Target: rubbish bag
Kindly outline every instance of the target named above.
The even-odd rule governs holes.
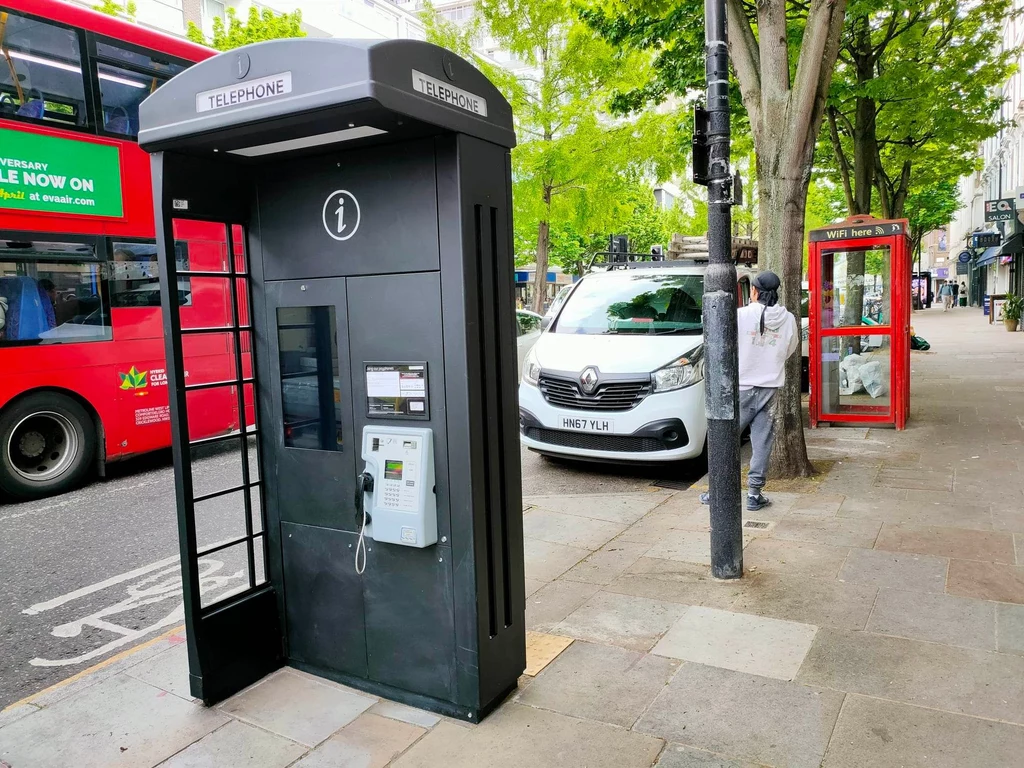
[[[926,340],[921,337],[913,334],[910,339],[910,346],[911,350],[922,351],[926,351],[930,349],[930,345]]]
[[[880,362],[876,361],[871,361],[860,366],[859,372],[864,388],[872,398],[876,398],[883,394],[885,389],[882,377],[882,370]]]
[[[867,359],[859,354],[849,354],[840,361],[840,395],[851,395],[863,388],[862,379],[860,373],[860,369]]]

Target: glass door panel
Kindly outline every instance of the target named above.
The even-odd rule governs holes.
[[[822,419],[834,414],[880,420],[892,414],[891,384],[892,380],[891,299],[890,281],[891,247],[876,246],[869,249],[822,250],[820,257],[821,288],[819,292],[820,352],[820,391],[818,395]]]
[[[823,251],[821,255],[822,289],[819,293],[821,298],[821,330],[864,325],[889,325],[890,317],[889,281],[891,249],[885,246],[864,250]]]

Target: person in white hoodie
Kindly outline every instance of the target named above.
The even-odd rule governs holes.
[[[779,301],[778,292],[781,282],[775,272],[763,271],[752,280],[751,303],[738,310],[739,386],[740,432],[749,426],[752,454],[748,476],[747,511],[757,511],[772,503],[762,492],[774,439],[774,424],[772,408],[778,389],[784,384],[786,361],[800,346],[798,325],[794,316]],[[701,494],[701,502],[709,503],[709,495]]]

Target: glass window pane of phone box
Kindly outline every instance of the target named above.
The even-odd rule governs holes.
[[[334,306],[308,306],[304,307],[279,307],[277,311],[284,441],[285,447],[330,451],[342,451],[341,391],[340,387],[336,316]]]

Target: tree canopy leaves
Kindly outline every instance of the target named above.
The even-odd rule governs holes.
[[[212,40],[207,40],[201,29],[193,22],[188,23],[187,37],[190,41],[224,51],[252,43],[276,39],[305,37],[306,33],[301,28],[301,10],[288,13],[276,14],[268,8],[260,9],[254,5],[250,8],[245,22],[239,19],[234,8],[227,8],[227,24],[219,17],[214,17]]]
[[[101,2],[93,6],[93,10],[112,16],[126,19],[135,23],[137,14],[137,5],[133,0],[129,0],[125,3],[114,0],[101,0]]]
[[[428,8],[424,15],[429,39],[472,59],[488,75],[511,103],[519,145],[512,151],[515,239],[518,261],[536,260],[542,277],[549,254],[566,268],[575,267],[581,250],[604,246],[609,235],[626,228],[634,216],[653,210],[652,183],[669,178],[679,169],[688,137],[686,121],[669,106],[626,117],[613,115],[609,106],[615,95],[637,89],[652,79],[652,55],[647,52],[620,50],[581,22],[570,0],[478,0],[476,23],[458,29]],[[471,41],[482,25],[516,59],[512,68],[499,67],[472,52]]]
[[[973,172],[979,143],[994,135],[1003,124],[996,116],[1003,98],[998,87],[1008,79],[1019,50],[1001,50],[1003,21],[1014,12],[1011,0],[853,0],[849,3],[840,53],[829,96],[827,128],[823,131],[819,165],[844,189],[849,213],[875,213],[885,218],[902,218],[909,194]]]

